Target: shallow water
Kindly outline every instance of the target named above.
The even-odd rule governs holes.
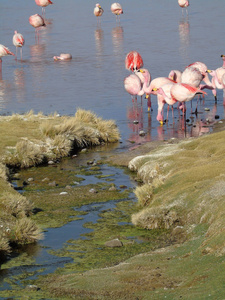
[[[93,14],[94,1],[67,0],[65,5],[61,0],[55,0],[54,4],[46,8],[47,27],[41,29],[39,41],[35,40],[35,31],[28,21],[29,16],[36,13],[41,13],[41,9],[32,1],[2,0],[0,4],[0,15],[1,37],[0,42],[16,52],[11,41],[15,29],[23,34],[26,41],[23,50],[23,61],[17,61],[12,57],[3,57],[3,65],[2,78],[0,82],[0,114],[23,113],[32,109],[36,113],[40,111],[46,114],[57,112],[61,114],[73,115],[78,107],[91,110],[101,117],[115,119],[119,127],[123,141],[130,139],[139,143],[147,140],[166,139],[173,136],[186,136],[180,124],[177,110],[175,114],[175,125],[169,116],[169,125],[162,128],[156,120],[157,109],[156,96],[152,96],[153,112],[148,115],[146,102],[143,98],[143,105],[133,103],[129,94],[124,90],[123,79],[130,74],[124,67],[124,60],[127,53],[132,50],[140,51],[144,61],[144,67],[149,70],[153,78],[160,76],[168,76],[171,69],[183,69],[192,62],[203,61],[211,70],[223,65],[220,56],[225,51],[223,42],[224,30],[222,25],[225,2],[218,0],[200,0],[190,4],[188,18],[175,1],[170,3],[166,0],[142,0],[120,1],[125,11],[118,23],[110,11],[110,3],[103,3],[104,13],[101,20],[101,24],[97,24],[96,18]],[[194,117],[193,124],[197,123],[197,130],[191,126],[187,127],[186,135],[199,135],[199,123],[207,117],[201,113],[198,118]],[[53,61],[53,56],[63,52],[72,53],[73,59],[67,62]],[[220,118],[224,118],[224,109],[222,103],[222,90],[218,94],[218,104],[213,114],[218,114]],[[214,101],[210,90],[205,98],[205,103],[202,112],[206,106],[212,109]],[[139,137],[139,130],[145,130],[145,137]],[[187,118],[190,114],[190,103],[188,103]],[[134,125],[133,120],[138,120],[140,124]]]
[[[216,114],[220,119],[224,119],[223,90],[218,90],[218,101],[216,106],[211,92],[200,102],[198,108],[201,113],[197,116],[191,113],[191,102],[187,106],[187,116],[188,120],[186,130],[182,130],[181,121],[177,111],[175,111],[175,121],[173,125],[170,111],[168,124],[160,126],[156,119],[157,109],[156,96],[152,97],[153,112],[148,113],[145,99],[133,102],[130,95],[124,90],[123,79],[130,74],[124,67],[124,60],[127,53],[132,50],[140,51],[144,61],[144,67],[150,70],[152,78],[160,76],[168,76],[171,69],[183,69],[192,62],[203,61],[210,69],[214,69],[222,65],[221,54],[225,54],[224,43],[223,39],[225,32],[223,24],[225,7],[225,2],[218,0],[205,0],[191,1],[188,17],[182,11],[176,1],[160,0],[139,0],[120,1],[125,11],[118,23],[110,11],[110,3],[101,3],[105,11],[99,25],[93,13],[95,2],[90,0],[69,0],[65,1],[55,0],[53,5],[46,8],[47,27],[41,29],[39,41],[35,40],[35,32],[28,22],[29,16],[36,13],[41,13],[41,8],[37,7],[34,1],[0,0],[0,43],[9,47],[11,51],[15,51],[11,41],[15,29],[24,35],[26,42],[23,48],[23,59],[17,61],[12,57],[4,57],[2,65],[2,78],[0,82],[0,114],[24,113],[32,109],[37,114],[40,110],[45,114],[57,112],[61,114],[73,115],[78,107],[90,110],[105,119],[114,119],[118,125],[123,143],[117,147],[125,150],[128,140],[140,143],[147,141],[168,139],[173,137],[197,136],[210,131]],[[55,229],[50,229],[41,247],[30,247],[28,252],[30,256],[35,258],[35,263],[45,267],[48,273],[70,261],[47,254],[50,248],[60,247],[63,243],[71,237],[65,237],[59,244],[55,244],[54,240],[58,233]],[[40,269],[28,263],[24,266],[1,271],[1,281],[8,277],[30,271],[36,272]],[[53,61],[53,56],[63,52],[71,53],[73,57],[72,61],[65,62]],[[80,229],[79,234],[83,233],[81,220],[72,222],[65,226],[71,226],[79,223]],[[92,217],[95,219],[102,208],[100,205]],[[128,185],[129,179],[120,173],[119,175]],[[143,138],[139,135],[140,130],[144,130],[146,134]],[[196,99],[192,104],[193,111],[196,105]],[[8,288],[5,282],[1,289]],[[205,112],[205,107],[210,108],[209,112]],[[134,124],[134,120],[138,120],[138,124]]]

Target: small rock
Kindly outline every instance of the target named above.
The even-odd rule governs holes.
[[[50,179],[46,177],[46,178],[43,179],[42,182],[49,181]]]
[[[57,186],[56,181],[52,181],[54,182],[51,182],[47,185],[52,186]]]
[[[138,120],[134,120],[133,123],[134,124],[139,124],[139,121]]]
[[[210,111],[210,108],[205,107],[204,110],[206,111]]]
[[[83,153],[87,152],[87,149],[85,148],[83,149],[79,152]]]
[[[219,119],[220,118],[219,115],[215,115],[215,119]]]
[[[30,182],[34,181],[34,178],[28,178],[27,181]]]
[[[50,160],[49,162],[48,160],[48,165],[52,165],[55,164],[54,161]]]
[[[60,195],[67,195],[69,193],[65,192],[61,192]]]
[[[77,157],[77,155],[72,155],[72,159],[73,158]]]
[[[119,187],[124,189],[128,187],[125,185],[119,185],[121,186]]]
[[[37,291],[41,289],[36,285],[28,285],[27,284],[26,289],[28,289],[32,291]]]
[[[81,184],[79,182],[75,181],[74,180],[73,184],[77,185]]]
[[[97,193],[97,191],[93,188],[88,191],[91,193]]]
[[[72,186],[70,185],[68,185],[64,188],[68,189],[72,189]]]
[[[116,187],[115,186],[111,186],[109,189],[109,191],[115,191],[116,189]]]
[[[114,239],[110,241],[105,242],[105,246],[110,247],[122,247],[123,245],[123,243],[117,238],[115,239]]]
[[[142,130],[140,131],[139,132],[139,136],[145,136],[145,132]]]

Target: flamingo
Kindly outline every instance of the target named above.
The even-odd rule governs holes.
[[[187,7],[190,5],[188,0],[178,0],[178,4],[182,9],[182,15],[183,13],[183,8],[186,8],[186,13],[188,16],[188,12]]]
[[[104,11],[102,7],[101,7],[99,3],[97,3],[95,7],[93,12],[96,17],[97,17],[97,23],[99,19],[100,20],[99,16],[100,17],[101,17]]]
[[[0,76],[2,72],[2,57],[4,56],[11,55],[15,56],[15,54],[11,52],[8,48],[1,44],[0,45]]]
[[[35,0],[35,2],[37,5],[42,7],[42,16],[45,16],[45,7],[46,7],[51,4],[52,4],[54,3],[50,0]]]
[[[159,121],[162,126],[163,124],[163,117],[162,112],[164,104],[166,103],[168,104],[167,113],[167,121],[168,119],[169,106],[171,106],[172,110],[172,115],[173,113],[173,105],[178,101],[174,99],[173,99],[170,92],[172,87],[175,83],[171,82],[163,85],[159,88],[155,88],[153,89],[156,93],[157,91],[158,108],[157,121]]]
[[[224,89],[224,86],[222,81],[222,77],[225,73],[225,68],[221,67],[214,70],[207,70],[207,71],[212,77],[212,83],[213,87],[212,92],[215,98],[215,101],[217,101],[217,90],[215,89]],[[204,86],[203,87],[204,89]]]
[[[136,51],[131,51],[126,55],[125,62],[125,67],[127,70],[131,70],[133,72],[143,67],[143,60],[140,54]]]
[[[119,21],[120,19],[120,15],[123,14],[123,10],[121,5],[118,3],[113,3],[111,6],[111,11],[115,16],[116,14],[116,21],[118,18],[119,15]]]
[[[208,70],[207,66],[203,63],[198,61],[196,62],[195,62],[186,67],[186,68],[191,67],[193,67],[199,69],[199,70],[201,73],[203,77],[203,79],[202,79],[209,87],[213,85],[212,84],[208,76],[207,70]]]
[[[55,61],[60,60],[71,60],[72,59],[72,55],[70,54],[61,53],[60,56],[54,56],[53,58]]]
[[[145,79],[143,86],[144,93],[146,93],[146,97],[148,100],[148,111],[150,111],[151,105],[151,101],[149,97],[150,93],[151,94],[157,95],[157,93],[155,89],[157,89],[163,85],[167,83],[175,82],[167,77],[160,77],[153,79],[150,83],[149,79],[150,73],[145,69],[141,69],[137,71],[140,72],[144,75]]]
[[[25,43],[25,41],[23,35],[19,33],[16,30],[14,33],[13,39],[13,43],[16,48],[16,60],[17,58],[17,51],[18,47],[20,47],[21,61],[22,59],[22,47]]]
[[[186,110],[185,107],[185,103],[188,101],[192,100],[195,96],[197,94],[202,94],[207,95],[207,93],[203,91],[199,88],[197,88],[188,84],[182,83],[177,83],[172,86],[170,91],[171,97],[174,100],[181,102],[183,106],[183,124],[182,129],[184,129],[184,118]]]
[[[203,79],[203,76],[199,69],[195,67],[189,66],[183,72],[181,76],[181,83],[185,83],[193,86],[197,88],[200,84]]]
[[[137,96],[142,96],[144,93],[143,86],[140,79],[139,78],[136,74],[132,74],[128,76],[124,79],[124,87],[127,92],[136,99],[137,99]]]
[[[171,70],[168,76],[168,78],[178,83],[182,82],[181,81],[181,78],[182,72],[179,70]]]
[[[43,26],[44,27],[46,26],[45,22],[43,18],[43,17],[38,14],[34,14],[36,15],[31,15],[29,18],[29,22],[31,25],[32,26],[35,28],[35,39],[37,34],[38,37],[39,39],[39,35],[38,32],[39,28]]]

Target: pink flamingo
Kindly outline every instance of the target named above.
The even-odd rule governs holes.
[[[171,70],[168,76],[168,78],[178,83],[182,82],[181,81],[181,78],[182,72],[179,70]]]
[[[42,16],[45,16],[45,7],[46,7],[51,4],[52,4],[54,3],[50,0],[35,0],[35,2],[37,5],[42,7]]]
[[[115,16],[116,14],[116,21],[118,18],[118,16],[120,21],[120,15],[123,14],[123,10],[121,5],[118,3],[113,3],[111,6],[111,11]]]
[[[178,101],[175,99],[173,99],[170,92],[172,87],[175,83],[171,82],[163,85],[159,88],[158,89],[156,88],[152,89],[156,92],[157,92],[158,108],[157,121],[159,121],[162,126],[163,124],[163,116],[162,112],[164,104],[166,103],[168,104],[167,111],[167,121],[168,119],[169,108],[171,105],[172,113],[173,116],[173,105]]]
[[[96,17],[97,17],[97,22],[101,19],[98,17],[101,17],[104,11],[102,7],[101,7],[99,3],[97,3],[95,7],[93,12]]]
[[[60,56],[54,56],[53,58],[55,61],[60,60],[64,61],[65,60],[71,60],[72,59],[72,55],[70,54],[61,53]]]
[[[186,14],[188,14],[187,6],[188,7],[190,5],[188,0],[178,0],[178,4],[182,9],[182,15],[183,13],[183,8],[186,8]]]
[[[150,93],[151,94],[157,95],[156,89],[160,88],[164,84],[173,82],[175,82],[167,77],[160,77],[153,79],[150,83],[149,79],[150,77],[150,73],[145,69],[141,69],[137,71],[140,72],[144,75],[145,79],[143,86],[144,93],[146,93],[146,97],[148,100],[148,111],[150,111],[151,107],[151,101],[149,97]]]
[[[207,70],[207,71],[212,77],[212,85],[213,87],[212,92],[215,98],[215,101],[217,101],[217,90],[215,89],[224,89],[224,86],[222,82],[222,77],[225,73],[225,69],[224,67],[220,67],[215,70]],[[204,89],[204,86],[203,87]]]
[[[40,27],[45,27],[46,25],[44,20],[43,17],[38,14],[34,14],[36,15],[32,15],[29,17],[29,21],[30,25],[34,27],[35,29],[35,39],[37,35],[38,39],[39,39],[39,32],[38,32]]]
[[[133,74],[132,74],[128,76],[124,79],[124,87],[127,92],[136,99],[137,99],[137,96],[142,96],[144,93],[143,86],[141,82],[141,81],[137,75]]]
[[[17,51],[18,47],[20,47],[21,61],[22,59],[22,48],[25,43],[25,41],[23,35],[19,33],[16,30],[14,33],[13,39],[13,43],[16,48],[16,60],[17,58]]]
[[[2,73],[2,57],[4,56],[11,55],[15,56],[15,54],[11,52],[8,48],[1,44],[0,45],[0,76]]]
[[[133,72],[143,67],[143,60],[140,54],[136,51],[131,51],[126,55],[125,62],[125,67],[127,70],[131,70]]]
[[[181,76],[181,83],[185,83],[193,86],[197,88],[200,84],[203,79],[203,76],[199,69],[195,67],[189,66],[191,67],[187,67],[183,72]]]
[[[198,61],[196,62],[195,62],[191,64],[188,66],[186,67],[193,67],[199,69],[199,70],[201,73],[203,77],[203,79],[202,80],[207,84],[205,85],[212,86],[212,84],[208,76],[207,70],[208,70],[207,66],[203,63]]]

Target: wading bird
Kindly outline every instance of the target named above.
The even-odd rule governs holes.
[[[118,3],[113,3],[111,6],[111,11],[115,16],[116,14],[116,20],[119,18],[120,21],[120,15],[123,14],[123,10],[121,5]]]
[[[53,59],[57,61],[58,60],[71,60],[72,59],[72,55],[70,54],[61,53],[60,56],[54,56]]]
[[[14,33],[13,39],[13,43],[16,48],[16,60],[17,58],[17,53],[19,47],[20,49],[21,59],[22,61],[22,48],[25,43],[25,41],[23,35],[19,33],[16,30]]]
[[[3,45],[0,44],[0,76],[1,78],[2,70],[2,57],[4,56],[11,55],[15,56],[15,54],[11,52],[8,48]]]
[[[35,2],[37,5],[42,7],[42,15],[44,18],[45,14],[45,7],[46,7],[51,4],[52,4],[54,3],[50,0],[35,0]]]
[[[97,22],[100,21],[100,17],[101,17],[104,11],[102,7],[101,7],[99,3],[97,3],[95,7],[93,12],[94,14],[97,18]]]
[[[183,9],[186,8],[186,14],[188,14],[187,6],[188,7],[190,5],[188,0],[178,0],[178,4],[182,9],[182,15],[183,13]]]
[[[125,62],[125,67],[127,70],[131,70],[133,72],[143,67],[143,60],[140,54],[136,51],[131,51],[126,55]]]
[[[41,27],[45,27],[46,25],[44,20],[43,17],[38,14],[34,14],[36,15],[32,15],[29,17],[29,21],[30,25],[34,27],[35,29],[35,40],[37,35],[38,40],[39,38],[39,28]]]
[[[132,100],[134,98],[136,101],[137,97],[138,96],[142,96],[144,93],[143,86],[139,77],[135,74],[132,74],[128,76],[124,79],[124,87],[127,92],[132,96]]]

